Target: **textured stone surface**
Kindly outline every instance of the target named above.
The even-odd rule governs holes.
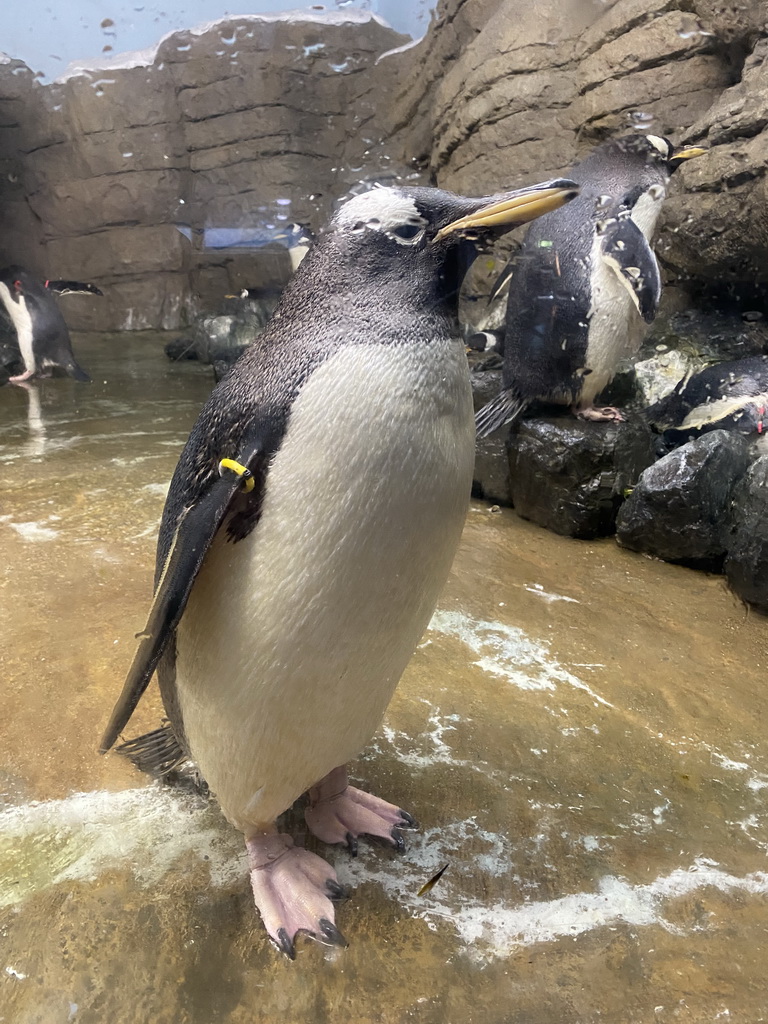
[[[591,538],[612,533],[623,492],[634,484],[640,474],[655,458],[655,442],[648,429],[640,422],[612,424],[583,422],[569,416],[554,418],[525,420],[509,436],[510,488],[513,506],[521,516],[562,535],[584,538]]]
[[[623,546],[668,560],[713,568],[718,568],[726,551],[731,499],[734,487],[746,470],[748,459],[748,442],[740,435],[718,430],[691,441],[661,459],[645,471],[620,511],[617,523],[617,538]]]
[[[742,599],[755,605],[763,612],[768,612],[768,455],[761,455],[750,467],[734,491],[732,519],[733,525],[727,541],[727,555],[725,563],[725,572],[730,586]]]
[[[73,308],[73,328],[178,327],[205,305],[219,310],[227,287],[284,284],[291,272],[289,259],[262,258],[259,249],[210,250],[207,229],[242,229],[269,234],[270,226],[297,221],[320,227],[337,196],[362,178],[380,176],[381,160],[370,149],[383,135],[374,122],[378,97],[368,77],[377,56],[407,40],[364,12],[325,18],[309,11],[304,18],[282,19],[253,16],[224,20],[201,30],[172,33],[141,66],[83,68],[51,86],[38,86],[28,68],[16,61],[0,66],[0,199],[4,216],[0,265],[19,261],[42,275],[92,280],[104,289],[106,301],[86,312]],[[380,85],[387,81],[387,69],[376,72]]]

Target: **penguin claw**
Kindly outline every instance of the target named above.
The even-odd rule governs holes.
[[[347,899],[349,896],[349,890],[333,879],[328,879],[326,883],[326,889],[331,900],[336,901],[341,901]]]
[[[287,956],[293,962],[296,958],[295,946],[284,927],[278,930],[276,938],[273,940],[282,953]]]
[[[397,809],[401,819],[397,824],[397,828],[401,829],[405,828],[415,830],[419,828],[418,822],[416,820],[410,813],[402,809]]]
[[[357,836],[352,833],[353,832],[348,831],[345,838],[347,847],[352,857],[356,857],[358,854],[358,845]]]
[[[320,919],[320,930],[322,938],[318,937],[318,941],[323,941],[327,944],[334,945],[346,948],[349,943],[335,925],[335,924],[326,918]]]

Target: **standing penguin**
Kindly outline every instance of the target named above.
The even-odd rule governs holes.
[[[78,381],[89,382],[91,377],[75,362],[69,332],[54,295],[78,292],[101,295],[101,291],[93,285],[67,281],[49,281],[44,284],[18,265],[0,270],[0,298],[16,330],[18,343],[25,369],[24,373],[8,378],[13,383],[23,382],[34,376],[48,376],[52,368],[59,368]]]
[[[334,923],[333,900],[343,894],[332,867],[276,830],[275,819],[308,789],[307,825],[321,841],[355,847],[359,834],[373,835],[401,849],[400,828],[414,825],[407,813],[348,784],[346,764],[370,740],[432,613],[459,541],[470,494],[474,448],[471,387],[457,319],[457,294],[467,261],[458,254],[464,240],[501,232],[559,206],[575,195],[571,181],[555,181],[498,196],[472,200],[429,188],[378,188],[345,202],[290,281],[270,322],[211,395],[184,448],[170,487],[159,533],[156,592],[145,631],[101,745],[104,752],[113,745],[157,668],[170,728],[130,743],[131,752],[164,771],[187,756],[194,758],[229,821],[245,833],[254,898],[271,939],[292,959],[296,934],[303,931],[324,943],[345,944]]]
[[[651,135],[632,135],[602,144],[572,170],[571,177],[580,185],[580,195],[560,217],[543,216],[528,232],[520,252],[501,277],[511,277],[505,327],[503,391],[477,414],[477,432],[482,437],[517,418],[530,402],[536,399],[569,405],[577,416],[592,420],[615,420],[623,418],[615,407],[594,408],[595,398],[612,379],[621,360],[637,351],[643,335],[642,321],[653,321],[662,290],[658,263],[650,245],[671,174],[683,161],[702,154],[703,149],[691,148],[676,151],[667,139]]]

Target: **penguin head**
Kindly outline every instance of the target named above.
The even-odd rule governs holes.
[[[582,185],[583,201],[594,205],[594,218],[599,223],[630,214],[649,238],[652,234],[666,196],[670,176],[683,162],[706,152],[698,148],[684,148],[677,151],[670,140],[661,136],[634,134],[611,140],[595,149],[574,171],[574,176]]]
[[[0,270],[0,283],[5,285],[12,300],[18,303],[27,292],[29,287],[30,275],[21,267],[17,265],[13,265]]]
[[[355,268],[357,279],[364,273],[382,283],[388,280],[397,282],[400,290],[412,288],[454,294],[475,255],[475,246],[561,206],[578,195],[578,187],[572,180],[558,179],[521,189],[480,198],[463,197],[440,189],[411,187],[378,187],[347,200],[333,217],[317,249],[334,250],[339,262]]]

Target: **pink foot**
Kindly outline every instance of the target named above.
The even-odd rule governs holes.
[[[292,838],[286,834],[271,833],[259,835],[246,839],[254,899],[270,938],[286,956],[293,960],[296,956],[295,939],[300,932],[306,932],[311,938],[328,945],[347,946],[346,941],[335,925],[335,912],[331,900],[343,899],[346,894],[332,867],[316,854],[294,847]]]
[[[412,829],[418,827],[411,815],[399,808],[375,796],[348,785],[346,768],[341,766],[330,773],[309,791],[310,804],[305,813],[305,819],[311,832],[322,841],[331,844],[346,843],[353,856],[357,854],[357,839],[361,834],[379,838],[402,852],[405,848],[405,843],[398,829]]]
[[[20,383],[27,380],[33,376],[35,371],[33,370],[28,370],[24,373],[19,375],[9,377],[8,380],[12,383]]]
[[[574,409],[575,415],[579,418],[587,421],[602,422],[624,422],[624,417],[620,410],[614,407],[599,407],[589,406],[582,409]]]

